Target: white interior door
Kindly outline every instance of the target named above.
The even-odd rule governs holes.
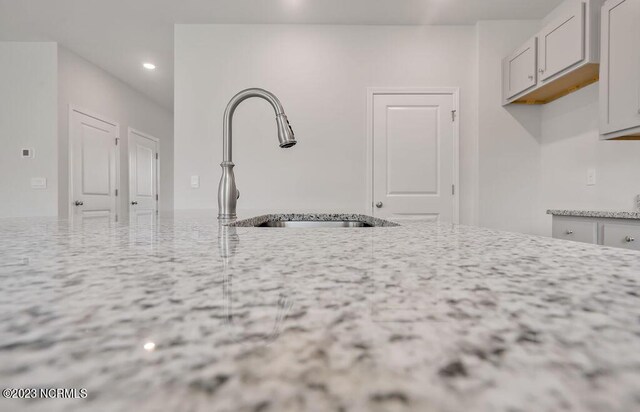
[[[102,216],[117,217],[117,201],[118,175],[117,171],[118,159],[118,124],[104,120],[96,116],[71,107],[70,112],[70,180],[71,184],[70,193],[70,214],[75,216],[92,217]]]
[[[373,94],[372,110],[373,114],[373,206],[374,215],[379,217],[408,216],[426,218],[448,222],[457,222],[455,187],[457,160],[457,133],[456,129],[457,95],[453,93],[400,94]]]
[[[132,216],[136,215],[153,214],[157,213],[159,196],[158,191],[159,182],[158,178],[159,160],[159,143],[158,139],[130,128],[129,130],[129,154],[130,164],[129,168],[130,182],[130,212]]]

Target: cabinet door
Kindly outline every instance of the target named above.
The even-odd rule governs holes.
[[[538,59],[540,76],[542,81],[546,80],[571,66],[584,60],[585,56],[585,4],[581,1],[569,14],[549,25],[539,33],[539,55]]]
[[[506,94],[506,98],[510,98],[536,85],[537,81],[536,70],[536,53],[537,39],[533,38],[524,45],[509,56],[504,63],[504,70]]]
[[[554,238],[579,242],[597,244],[597,224],[595,220],[591,219],[584,219],[571,217],[553,216],[552,235]]]
[[[602,233],[603,245],[612,247],[616,247],[634,250],[640,250],[640,225],[636,225],[619,223],[604,223],[602,226]]]
[[[640,126],[640,0],[614,0],[606,3],[602,11],[602,45],[600,89],[601,97],[601,130],[603,134],[615,132]]]

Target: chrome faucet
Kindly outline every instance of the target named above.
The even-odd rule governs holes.
[[[279,144],[281,148],[288,148],[293,146],[297,143],[292,129],[284,112],[282,105],[277,97],[271,93],[265,90],[257,88],[251,88],[242,91],[235,95],[230,101],[227,106],[224,114],[223,135],[223,162],[221,163],[222,173],[218,193],[218,220],[231,220],[236,218],[236,212],[237,200],[240,195],[235,183],[235,178],[233,170],[234,164],[232,161],[232,124],[234,112],[239,104],[248,98],[257,97],[267,100],[275,110]]]

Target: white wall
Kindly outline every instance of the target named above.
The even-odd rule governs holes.
[[[476,193],[475,186],[477,151],[477,70],[475,26],[432,26],[194,25],[177,25],[175,31],[175,204],[177,209],[215,209],[222,156],[222,119],[226,104],[235,93],[247,87],[262,87],[273,92],[281,99],[298,139],[298,145],[286,151],[278,148],[273,112],[266,102],[255,99],[243,103],[236,112],[234,134],[234,159],[237,182],[241,194],[238,209],[299,210],[303,209],[363,211],[366,201],[366,87],[461,87],[461,222],[473,223]],[[201,189],[190,189],[190,178],[193,174],[201,177]]]
[[[57,212],[57,192],[58,188],[57,169],[57,47],[55,43],[0,42],[0,213],[0,217],[25,216],[55,216]],[[43,177],[47,179],[47,189],[31,189],[31,177]],[[21,148],[30,148],[34,150],[34,158],[24,160],[21,156]]]
[[[551,236],[551,217],[544,214],[546,209],[630,210],[635,210],[635,197],[640,194],[640,141],[600,141],[599,136],[598,123],[599,117],[598,84],[594,84],[546,105],[542,109],[542,118],[540,202],[537,212],[537,233]],[[587,172],[590,167],[596,169],[596,186],[587,186]]]
[[[535,33],[539,26],[539,21],[483,21],[478,23],[478,75],[479,91],[478,95],[479,185],[479,225],[487,227],[517,232],[535,233],[534,215],[538,212],[538,181],[540,173],[540,108],[532,106],[517,106],[501,107],[502,81],[501,60]]]
[[[59,215],[68,216],[69,198],[69,180],[68,155],[69,151],[68,120],[70,104],[103,116],[107,119],[118,122],[120,126],[120,177],[120,207],[123,212],[127,212],[129,187],[128,174],[128,143],[127,128],[131,127],[160,139],[160,210],[169,210],[173,209],[173,118],[172,113],[95,65],[63,47],[59,47],[58,63],[59,83],[58,117],[59,131],[59,169],[60,177],[59,200]]]

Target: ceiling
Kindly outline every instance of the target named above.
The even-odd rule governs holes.
[[[367,24],[409,25],[416,24],[473,24],[479,20],[516,19],[540,19],[563,0],[0,0],[0,40],[31,41],[51,40],[57,42],[106,70],[168,109],[173,108],[173,25],[177,23],[187,24],[206,23]],[[144,70],[140,64],[147,61],[155,63],[158,68],[152,72]]]

